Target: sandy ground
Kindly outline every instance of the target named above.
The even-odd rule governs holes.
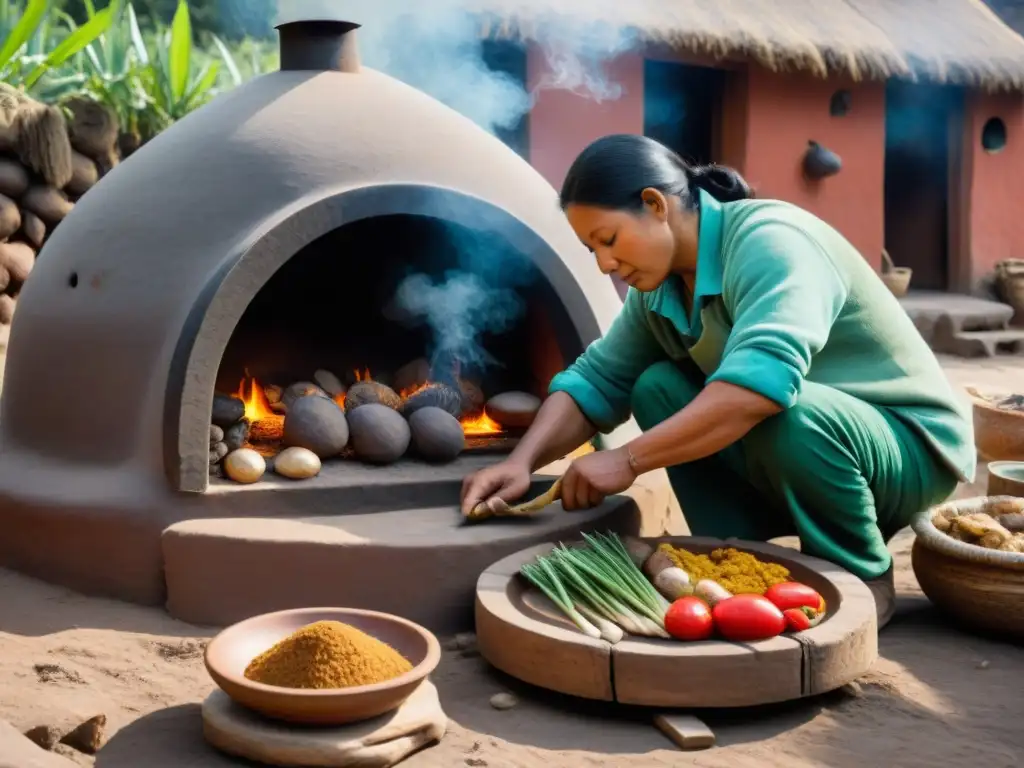
[[[442,743],[403,762],[410,768],[553,766],[568,768],[599,766],[703,766],[707,768],[803,767],[858,768],[863,765],[908,768],[965,764],[971,759],[992,768],[1019,765],[1024,743],[1020,714],[1024,698],[1024,655],[1018,647],[974,637],[944,624],[922,596],[910,569],[910,533],[893,540],[900,604],[897,616],[880,637],[881,657],[872,672],[856,684],[821,698],[761,710],[703,714],[718,736],[719,747],[701,753],[680,753],[650,725],[650,712],[593,706],[524,687],[493,672],[474,652],[447,651],[434,679],[452,724]],[[198,703],[212,688],[200,658],[209,631],[174,621],[163,612],[80,595],[0,570],[0,716],[22,730],[42,724],[68,728],[98,713],[108,716],[108,742],[95,758],[77,757],[79,763],[104,768],[222,768],[245,765],[216,754],[202,742]],[[1024,361],[975,363],[945,360],[950,377],[958,384],[1024,391]],[[514,691],[521,703],[509,711],[496,711],[487,704],[490,697],[498,691]],[[972,487],[960,488],[962,496],[984,491],[984,476]]]

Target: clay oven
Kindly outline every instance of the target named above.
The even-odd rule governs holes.
[[[358,64],[355,22],[321,15],[281,19],[282,71],[255,79],[182,120],[119,166],[85,196],[44,247],[12,327],[0,425],[0,563],[81,589],[146,603],[166,601],[171,612],[194,622],[222,623],[263,610],[306,604],[330,604],[393,610],[441,628],[464,622],[476,573],[509,552],[586,526],[632,526],[632,502],[620,499],[582,516],[555,516],[528,526],[461,527],[454,506],[463,474],[495,458],[471,451],[443,467],[408,458],[384,468],[341,459],[326,462],[319,476],[299,483],[272,476],[246,487],[210,476],[210,421],[215,393],[308,379],[318,367],[344,375],[394,371],[430,347],[430,334],[392,321],[387,302],[408,275],[468,274],[489,290],[512,292],[522,307],[514,321],[486,337],[487,351],[502,364],[479,374],[479,386],[542,392],[551,375],[608,327],[621,303],[562,218],[554,191],[524,160],[475,125],[422,93]],[[433,601],[411,595],[424,580],[437,579]]]

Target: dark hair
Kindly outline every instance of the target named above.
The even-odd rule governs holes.
[[[584,149],[570,167],[560,193],[560,203],[563,209],[572,204],[588,205],[617,210],[639,211],[643,208],[642,191],[648,187],[679,198],[687,209],[697,210],[699,199],[695,189],[703,189],[718,201],[725,203],[751,198],[755,195],[740,174],[729,167],[717,165],[693,166],[675,152],[653,139],[641,135],[619,134],[599,138]]]

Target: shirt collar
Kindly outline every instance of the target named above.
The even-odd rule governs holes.
[[[684,334],[699,337],[702,331],[701,310],[706,299],[721,295],[723,282],[721,250],[722,232],[722,204],[703,190],[698,190],[700,215],[696,277],[692,309],[689,317],[687,317],[683,295],[685,287],[680,277],[672,275],[650,294],[647,303],[649,309],[665,317]]]

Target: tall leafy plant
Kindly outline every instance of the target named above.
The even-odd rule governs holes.
[[[0,47],[0,80],[31,92],[38,88],[46,75],[55,74],[109,28],[114,18],[113,8],[108,8],[95,14],[82,26],[68,25],[66,16],[55,14],[49,0],[29,0],[25,6],[9,1],[0,3],[0,31],[3,35],[3,43]],[[64,35],[58,43],[53,41],[52,20],[56,17]],[[53,81],[47,85],[54,87]]]
[[[209,101],[215,94],[220,71],[220,61],[208,60],[201,64],[197,63],[193,56],[193,35],[187,0],[180,0],[169,29],[158,29],[146,84],[148,94],[163,119],[169,124],[181,118]]]

